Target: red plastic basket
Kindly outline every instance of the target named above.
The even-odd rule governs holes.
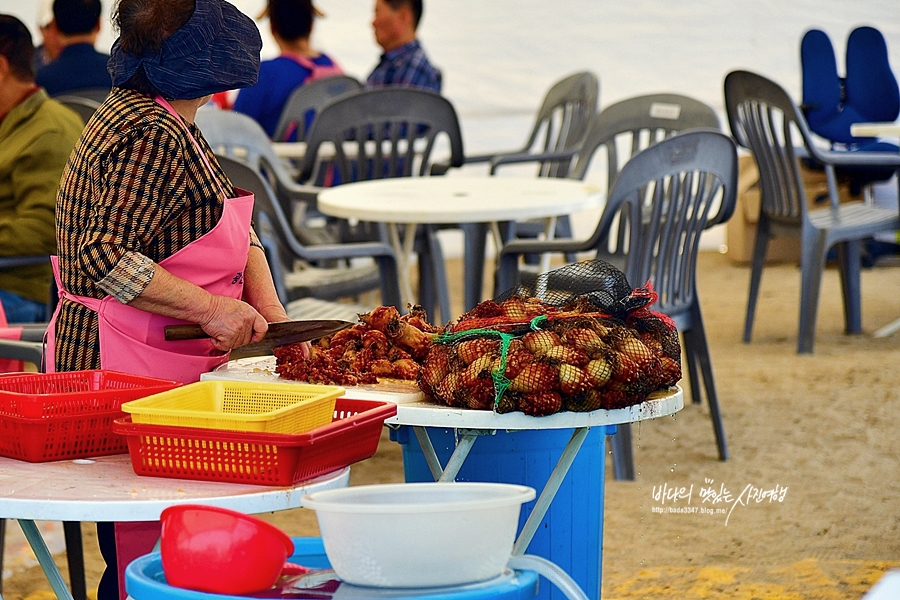
[[[109,371],[96,370],[46,374],[38,373],[24,373],[0,377],[0,456],[32,462],[43,462],[100,456],[127,452],[127,441],[112,431],[113,421],[125,414],[120,408],[122,403],[177,387],[181,384],[176,382]]]
[[[22,417],[36,419],[59,416],[70,416],[75,413],[118,410],[122,403],[179,387],[180,383],[166,380],[105,370],[85,370],[80,371],[53,373],[25,373],[0,377],[0,416]]]
[[[291,485],[336,470],[374,455],[377,449],[384,420],[397,414],[394,403],[337,398],[332,423],[301,434],[270,434],[132,423],[130,418],[116,419],[112,430],[126,437],[134,471],[139,475],[225,482],[279,486]]]
[[[35,463],[127,453],[126,439],[112,432],[112,425],[115,419],[121,418],[124,413],[117,410],[38,419],[0,416],[0,456],[22,460]]]

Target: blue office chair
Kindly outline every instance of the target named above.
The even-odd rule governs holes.
[[[873,27],[863,26],[853,30],[848,37],[845,64],[845,78],[840,77],[832,44],[826,32],[814,29],[805,32],[801,42],[802,97],[801,107],[811,131],[831,142],[833,150],[897,153],[900,149],[896,145],[869,138],[856,137],[851,134],[851,126],[857,122],[894,121],[900,113],[900,90],[889,63],[887,48],[883,35]],[[849,177],[852,191],[856,194],[866,185],[890,179],[894,170],[861,166],[848,167],[837,169],[837,174]],[[810,161],[810,166],[822,168],[814,162]]]

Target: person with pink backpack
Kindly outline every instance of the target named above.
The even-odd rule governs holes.
[[[234,104],[234,110],[246,114],[258,121],[271,138],[274,134],[282,111],[292,92],[299,86],[325,77],[343,74],[342,70],[332,58],[312,48],[310,38],[315,17],[323,15],[312,4],[310,0],[268,0],[267,7],[261,16],[268,15],[272,34],[281,51],[278,57],[261,63],[258,84],[241,90]]]

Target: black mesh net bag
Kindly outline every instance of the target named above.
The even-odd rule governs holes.
[[[651,285],[633,289],[621,271],[607,262],[596,260],[572,264],[539,276],[533,284],[520,286],[492,300],[484,301],[445,328],[427,354],[418,381],[422,390],[447,406],[507,412],[518,410],[536,416],[552,414],[563,410],[584,411],[619,408],[643,402],[651,392],[673,386],[681,377],[681,348],[675,324],[666,316],[646,308],[657,300]]]

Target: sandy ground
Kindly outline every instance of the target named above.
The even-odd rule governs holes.
[[[887,569],[900,567],[900,516],[897,509],[900,492],[900,368],[900,333],[879,340],[871,332],[900,316],[900,265],[883,264],[863,272],[863,335],[847,336],[842,333],[842,313],[837,271],[828,269],[823,286],[814,356],[795,354],[798,313],[799,272],[795,264],[772,265],[765,271],[753,343],[741,343],[749,271],[716,253],[701,256],[699,286],[731,458],[727,463],[718,461],[707,405],[687,405],[679,414],[635,426],[636,482],[614,482],[609,466],[606,476],[603,594],[604,599],[671,598],[717,598],[840,599],[861,597]],[[377,456],[352,468],[351,484],[402,481],[400,447],[383,437]],[[14,600],[52,597],[41,571],[36,566],[4,579],[3,598]],[[316,535],[314,513],[299,509],[265,516],[292,535]],[[92,524],[84,526],[89,589],[95,589],[101,567]],[[690,490],[690,500],[664,501],[655,497],[661,488]],[[690,512],[660,513],[677,506]],[[750,498],[757,489],[763,502]]]

